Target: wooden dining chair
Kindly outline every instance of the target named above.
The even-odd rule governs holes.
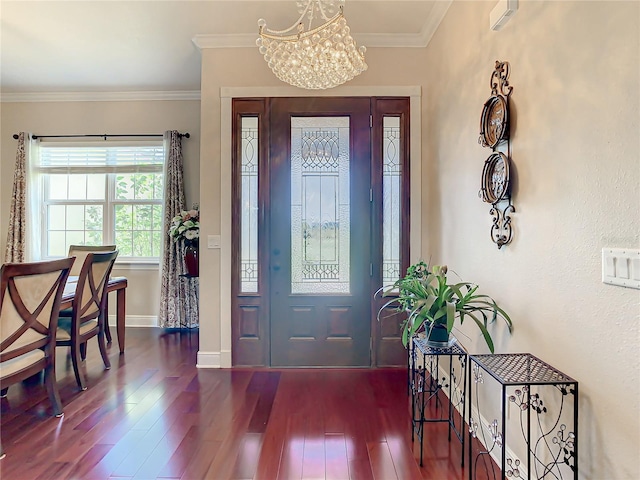
[[[62,295],[74,258],[67,258],[60,260],[33,263],[5,264],[0,268],[0,393],[5,397],[9,386],[32,376],[43,370],[45,383],[55,416],[60,417],[63,413],[56,382],[55,367],[55,351],[56,331]],[[0,444],[0,457],[4,455]]]
[[[69,346],[71,350],[71,357],[77,384],[82,390],[86,390],[86,381],[80,365],[86,358],[87,341],[96,335],[100,352],[106,369],[110,369],[111,365],[106,351],[105,334],[105,304],[107,300],[107,292],[106,288],[113,265],[118,254],[118,250],[104,253],[88,253],[79,274],[71,309],[61,310],[56,337],[56,346]]]
[[[72,277],[78,277],[85,260],[86,256],[90,253],[108,252],[117,250],[117,245],[69,245],[68,257],[76,256],[76,260],[69,275]],[[105,331],[107,342],[111,344],[112,338],[107,317],[105,324]]]

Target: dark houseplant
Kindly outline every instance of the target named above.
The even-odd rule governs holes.
[[[390,307],[407,312],[407,317],[402,326],[402,340],[404,347],[408,345],[409,339],[421,331],[425,332],[428,344],[438,347],[446,346],[456,318],[462,323],[469,317],[479,328],[491,352],[494,353],[494,344],[487,327],[501,317],[512,332],[512,322],[509,316],[491,297],[477,293],[478,286],[470,282],[449,283],[447,276],[448,271],[447,266],[435,266],[430,269],[423,261],[409,267],[406,275],[387,288],[381,290],[382,296],[391,298],[379,309],[378,320],[384,310]]]

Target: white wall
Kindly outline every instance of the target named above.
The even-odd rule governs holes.
[[[640,248],[640,95],[640,4],[636,2],[563,2],[521,1],[519,10],[500,33],[488,30],[488,17],[496,2],[454,2],[427,49],[423,61],[428,65],[424,141],[424,182],[433,186],[422,209],[428,212],[423,230],[430,235],[434,249],[422,253],[455,269],[464,279],[477,282],[483,291],[495,297],[512,316],[516,329],[509,339],[501,328],[494,329],[497,352],[530,352],[580,381],[580,477],[587,479],[637,479],[640,448],[640,352],[639,347],[640,291],[601,284],[601,248],[606,247]],[[511,62],[511,105],[514,116],[512,151],[515,174],[513,219],[515,230],[514,242],[500,250],[490,241],[490,208],[477,197],[483,163],[491,151],[477,144],[480,115],[484,101],[490,96],[489,79],[496,59]],[[473,351],[486,351],[475,329],[464,329],[474,340],[466,345]]]
[[[177,101],[144,101],[48,102],[27,102],[13,103],[3,102],[0,106],[0,214],[0,251],[3,259],[5,245],[17,142],[12,138],[13,134],[22,131],[43,135],[111,133],[127,134],[144,133],[162,133],[166,130],[173,129],[192,134],[190,139],[183,139],[183,152],[185,175],[185,188],[187,207],[199,199],[200,102],[196,100]],[[127,325],[156,325],[159,305],[159,270],[156,266],[143,269],[133,269],[121,265],[114,269],[114,276],[128,276],[127,309]],[[116,312],[113,305],[110,312]]]
[[[482,289],[499,300],[512,316],[516,327],[511,338],[500,327],[493,330],[497,352],[531,352],[580,381],[580,466],[582,479],[636,478],[640,439],[638,326],[640,300],[638,291],[603,285],[600,281],[600,249],[605,246],[640,247],[638,111],[639,97],[639,5],[634,2],[520,2],[520,10],[503,31],[496,33],[487,28],[494,1],[455,2],[427,49],[368,49],[369,70],[349,83],[351,87],[414,85],[422,86],[423,191],[413,193],[423,197],[423,258],[448,264],[465,279],[479,283]],[[222,117],[221,87],[281,87],[255,49],[203,50],[202,91],[202,151],[201,176],[203,235],[228,232],[228,185],[219,184],[231,159],[226,156],[229,131],[221,132]],[[481,108],[490,94],[489,79],[496,59],[511,61],[512,70],[514,127],[513,150],[514,167],[515,237],[513,243],[499,251],[489,238],[490,210],[477,196],[483,163],[490,152],[477,144]],[[201,335],[199,363],[203,365],[225,364],[228,355],[229,318],[220,309],[220,287],[230,279],[222,274],[220,250],[202,251],[201,289],[207,289],[210,301],[201,305]],[[473,330],[466,331],[472,340],[464,342],[471,352],[486,352],[486,348]],[[339,97],[345,91],[339,87],[331,92]]]

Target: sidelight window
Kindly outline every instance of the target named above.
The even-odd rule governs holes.
[[[258,157],[258,117],[242,116],[241,121],[241,170],[240,174],[241,216],[240,269],[240,277],[241,293],[258,293],[258,182],[259,178]]]
[[[402,169],[400,137],[400,117],[384,116],[383,121],[383,255],[383,286],[390,286],[400,278],[400,270],[401,246],[400,242],[401,222],[401,187]]]

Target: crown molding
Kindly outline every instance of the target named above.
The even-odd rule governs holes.
[[[454,0],[435,1],[432,11],[423,27],[419,33],[385,34],[368,33],[356,34],[358,44],[376,48],[423,48],[427,46]],[[255,48],[258,35],[257,31],[255,34],[201,34],[193,36],[192,41],[198,49],[237,48]]]
[[[427,46],[444,18],[454,0],[435,1],[432,11],[423,27],[420,35],[424,46]]]
[[[266,87],[220,87],[220,98],[227,98],[268,97],[327,96],[333,96],[356,97],[360,96],[369,97],[373,96],[380,97],[406,96],[413,97],[420,97],[422,93],[421,86],[360,86],[342,85],[331,89],[321,90],[302,90],[296,87],[288,86]]]
[[[201,96],[200,91],[137,91],[133,92],[39,92],[17,93],[4,93],[0,94],[0,102],[4,103],[31,102],[70,102],[93,101],[103,101],[107,102],[120,101],[169,101],[192,100],[200,100]]]

